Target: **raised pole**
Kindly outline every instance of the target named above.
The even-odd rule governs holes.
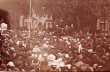
[[[29,15],[29,39],[31,35],[31,0],[30,0],[30,4]]]

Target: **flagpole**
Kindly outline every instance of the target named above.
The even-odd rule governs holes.
[[[30,36],[31,32],[31,0],[30,1],[30,5],[29,16],[29,21],[30,19],[29,24],[29,39],[31,35]]]

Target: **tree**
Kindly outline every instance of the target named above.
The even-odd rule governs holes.
[[[90,23],[92,23],[92,24],[94,27],[93,28],[97,27],[96,26],[96,20],[100,18],[104,21],[104,33],[105,31],[105,20],[109,19],[108,16],[109,18],[110,8],[110,1],[108,0],[90,0],[86,1],[86,0],[85,1],[86,5],[85,3],[86,7],[85,9],[87,14],[88,16],[89,14],[89,18],[87,17],[88,18]],[[96,29],[90,29],[94,31]]]
[[[33,8],[35,11],[37,15],[45,16],[48,15],[48,16],[52,15],[53,17],[53,22],[56,22],[56,24],[61,24],[60,26],[61,28],[67,26],[65,25],[71,26],[71,24],[74,24],[75,27],[77,31],[78,31],[84,28],[82,27],[86,25],[87,25],[91,27],[91,32],[93,32],[91,33],[95,32],[95,29],[92,29],[93,28],[95,28],[96,27],[97,19],[102,18],[107,19],[109,15],[110,7],[110,1],[108,0],[36,0],[38,1],[33,0],[32,4]],[[44,8],[44,9],[42,8],[43,6]]]
[[[59,15],[62,17],[63,17],[63,21],[67,24],[69,25],[70,23],[70,26],[72,22],[73,23],[77,29],[78,30],[81,28],[78,26],[84,27],[82,26],[88,25],[92,27],[90,28],[94,28],[96,27],[97,19],[102,18],[100,17],[105,18],[109,16],[110,8],[110,1],[108,0],[69,0],[71,1],[65,0],[61,0],[62,5],[61,3],[60,7],[59,12],[63,13]],[[91,29],[93,33],[94,31],[95,33],[95,29]]]
[[[17,9],[19,10],[17,10],[19,13],[19,15],[24,15],[24,16],[26,19],[29,14],[29,12],[30,6],[29,8],[30,5],[29,0],[20,0],[18,1],[17,2]]]
[[[101,9],[101,18],[103,19],[104,23],[104,36],[105,34],[105,23],[106,25],[105,21],[109,19],[110,11],[110,1],[108,0],[103,0],[101,6],[100,5]]]

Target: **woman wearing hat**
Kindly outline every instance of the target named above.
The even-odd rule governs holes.
[[[47,56],[48,61],[48,65],[51,66],[51,64],[56,58],[56,56],[52,54],[48,55],[50,56]]]
[[[14,63],[11,61],[7,63],[8,71],[16,71]]]

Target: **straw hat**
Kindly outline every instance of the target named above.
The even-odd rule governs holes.
[[[32,51],[33,53],[37,53],[37,51],[34,47]]]
[[[93,64],[93,68],[96,68],[98,65],[99,64]]]
[[[19,45],[20,44],[18,40],[16,43],[16,45]]]
[[[55,62],[53,62],[52,61],[51,66],[56,67],[59,65]]]
[[[62,62],[62,58],[60,58],[55,61],[59,62]]]
[[[69,54],[65,54],[65,57],[68,58],[69,58]]]
[[[12,61],[8,62],[7,66],[8,65],[12,67],[14,67],[15,66],[13,62]]]
[[[81,61],[80,61],[76,63],[75,62],[75,66],[78,68],[83,65],[85,64]]]
[[[55,58],[55,55],[51,54],[46,58],[49,60],[55,60],[56,56]]]
[[[62,57],[64,56],[64,53],[63,55],[60,51],[57,55],[57,56]]]
[[[44,49],[45,48],[48,48],[49,45],[45,44],[43,44]]]
[[[65,67],[65,63],[63,62],[59,62],[58,66],[59,64],[59,67]]]
[[[6,30],[7,28],[7,24],[5,23],[1,23],[1,28]]]
[[[89,49],[88,52],[92,53],[94,51],[91,49]]]
[[[109,53],[106,53],[106,56],[109,57],[110,55]]]
[[[10,47],[10,50],[13,52],[15,52],[15,49],[12,47]]]
[[[67,64],[66,66],[70,69],[71,68],[71,64]]]
[[[48,56],[47,52],[46,54],[45,52],[44,56]]]

